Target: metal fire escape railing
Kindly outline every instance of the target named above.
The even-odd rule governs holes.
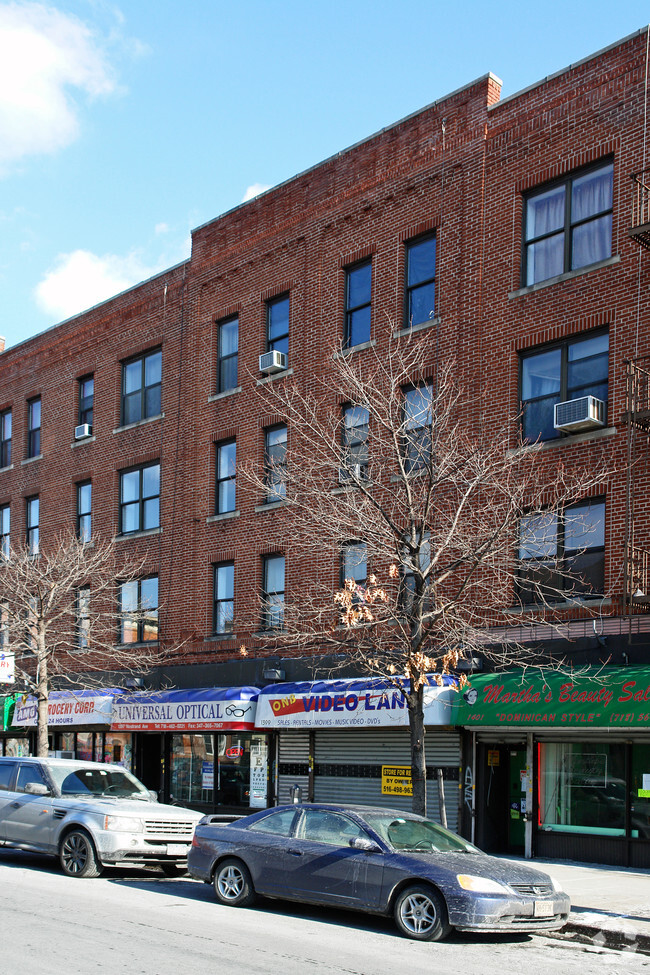
[[[647,443],[650,436],[650,355],[626,361],[626,402],[625,419],[627,426],[627,456],[625,534],[625,601],[631,629],[631,619],[635,607],[650,606],[650,551],[637,544],[635,530],[635,476],[638,460],[639,438]]]
[[[632,218],[630,228],[628,232],[630,237],[636,240],[638,244],[646,249],[650,249],[650,169],[646,169],[631,176],[633,185],[632,204]]]

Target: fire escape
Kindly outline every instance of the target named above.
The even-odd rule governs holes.
[[[644,460],[650,440],[650,355],[642,355],[626,361],[626,394],[625,419],[627,427],[627,455],[625,533],[625,598],[629,636],[634,632],[633,619],[639,612],[647,613],[650,602],[650,550],[639,544],[637,537],[637,501],[647,504],[647,499],[639,497],[638,472],[647,466]],[[628,231],[629,237],[645,250],[650,250],[650,168],[632,175],[633,194],[631,226]]]

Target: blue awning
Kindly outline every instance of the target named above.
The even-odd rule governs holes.
[[[256,704],[260,689],[250,686],[242,687],[208,688],[142,692],[130,694],[122,693],[114,699],[113,710],[112,730],[191,731],[238,730],[252,730],[255,725]]]

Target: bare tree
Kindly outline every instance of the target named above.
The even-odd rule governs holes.
[[[351,355],[337,349],[328,376],[311,380],[308,390],[285,378],[263,386],[264,410],[288,424],[288,449],[267,457],[263,472],[249,465],[242,473],[270,501],[286,498],[287,549],[290,560],[300,547],[333,566],[341,559],[345,581],[339,586],[301,578],[298,592],[284,607],[283,632],[271,634],[275,642],[334,651],[364,673],[389,678],[404,694],[409,717],[414,812],[426,812],[426,772],[423,700],[431,675],[457,673],[460,662],[480,654],[497,667],[532,664],[538,659],[522,634],[533,622],[559,626],[566,618],[567,594],[587,591],[575,560],[558,564],[552,553],[558,519],[571,519],[566,505],[595,493],[609,475],[603,462],[596,471],[565,467],[539,446],[522,444],[518,418],[482,425],[481,390],[474,403],[453,379],[453,364],[435,368],[426,332],[423,338],[388,338],[380,349]],[[587,538],[594,529],[587,504],[576,513],[572,536]],[[561,591],[563,608],[554,605]]]
[[[158,643],[158,611],[157,598],[148,606],[146,600],[137,598],[138,580],[144,568],[144,560],[122,558],[114,540],[102,541],[99,537],[88,543],[71,533],[62,533],[47,546],[30,544],[9,549],[0,556],[0,632],[3,648],[15,654],[15,680],[35,696],[37,703],[37,755],[46,757],[48,749],[48,701],[51,687],[88,688],[105,686],[115,680],[115,673],[141,673],[160,661],[165,656]]]

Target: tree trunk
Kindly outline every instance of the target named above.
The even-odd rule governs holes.
[[[38,711],[37,712],[37,742],[36,751],[37,757],[48,757],[48,714],[49,694],[47,660],[45,649],[45,639],[43,633],[38,633],[38,661],[36,694]]]
[[[421,686],[416,689],[411,688],[408,698],[408,707],[411,753],[412,793],[412,811],[419,815],[426,816],[427,812],[426,780],[426,761],[424,736],[425,732],[423,706],[423,687]]]

